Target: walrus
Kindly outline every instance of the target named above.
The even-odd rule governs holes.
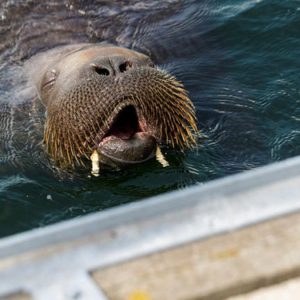
[[[62,168],[75,168],[79,166],[86,166],[88,161],[92,160],[94,164],[93,169],[97,174],[102,166],[111,167],[118,167],[145,162],[156,155],[161,156],[160,145],[181,149],[194,147],[196,143],[195,135],[197,128],[194,106],[181,82],[167,72],[156,67],[149,56],[136,51],[109,44],[93,44],[85,43],[58,47],[34,56],[26,62],[25,69],[37,92],[38,96],[46,110],[46,118],[44,132],[44,148],[54,162]]]

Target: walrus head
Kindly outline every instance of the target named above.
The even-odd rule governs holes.
[[[85,164],[86,159],[90,159],[92,153],[96,150],[100,158],[100,162],[109,165],[123,165],[143,162],[154,156],[158,144],[162,143],[179,148],[191,147],[195,145],[195,137],[194,133],[197,129],[194,108],[182,84],[165,71],[156,68],[149,57],[135,51],[110,45],[79,44],[47,52],[32,59],[27,64],[34,81],[40,98],[47,110],[44,137],[45,148],[50,155],[60,166],[72,167]]]

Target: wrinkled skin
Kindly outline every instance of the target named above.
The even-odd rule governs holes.
[[[153,63],[149,57],[135,51],[107,44],[78,44],[56,48],[35,56],[26,63],[25,69],[36,88],[39,97],[47,111],[44,140],[46,150],[57,164],[63,167],[73,167],[85,164],[95,150],[99,153],[101,165],[118,166],[139,163],[146,161],[154,156],[158,144],[164,143],[174,147],[192,147],[195,143],[194,133],[196,129],[194,108],[183,87],[175,78],[163,71],[156,69]]]

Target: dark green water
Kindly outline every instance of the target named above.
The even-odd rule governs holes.
[[[0,235],[3,236],[98,211],[165,192],[204,182],[267,164],[300,154],[300,89],[298,84],[300,39],[300,1],[263,0],[259,1],[174,1],[44,1],[10,1],[2,0],[0,6]],[[184,154],[169,150],[166,155],[171,167],[163,169],[155,160],[120,172],[102,174],[100,178],[89,178],[84,174],[62,179],[53,171],[40,150],[36,150],[35,127],[30,115],[21,115],[27,102],[32,102],[21,74],[22,63],[33,54],[57,45],[79,42],[98,42],[103,40],[138,50],[151,56],[159,67],[167,69],[185,84],[196,107],[199,127],[206,137],[199,139],[198,149]]]

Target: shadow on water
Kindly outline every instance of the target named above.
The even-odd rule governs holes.
[[[3,0],[0,5],[0,75],[0,237],[126,203],[253,168],[299,154],[300,150],[299,122],[300,118],[299,91],[297,81],[299,43],[300,5],[295,1],[237,1],[206,0],[128,1],[36,1]],[[100,178],[91,178],[86,174],[61,176],[45,155],[41,146],[44,111],[34,96],[34,91],[28,86],[22,65],[25,60],[36,53],[62,44],[106,41],[147,53],[160,67],[168,70],[184,83],[197,110],[198,124],[204,136],[199,138],[198,148],[185,154],[167,150],[166,154],[171,166],[164,169],[155,160],[120,172],[102,174]]]

